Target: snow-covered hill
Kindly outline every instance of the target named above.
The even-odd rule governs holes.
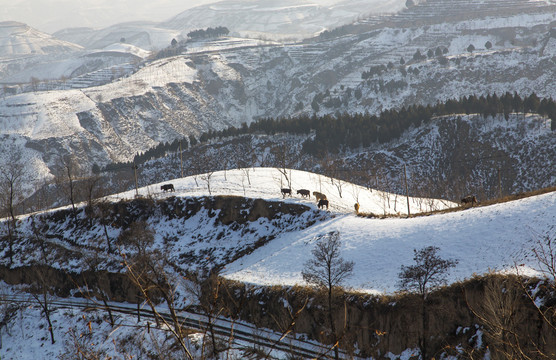
[[[54,210],[20,217],[17,226],[18,240],[15,244],[15,268],[42,259],[34,239],[42,239],[41,250],[53,259],[49,264],[55,268],[79,272],[85,269],[91,256],[96,256],[95,269],[107,268],[114,272],[122,271],[118,255],[107,250],[106,241],[119,245],[119,252],[134,252],[121,240],[121,235],[134,223],[144,223],[154,236],[154,244],[146,250],[160,250],[173,265],[172,269],[191,270],[201,266],[225,265],[221,274],[227,278],[261,285],[305,285],[300,274],[318,238],[333,231],[339,232],[342,242],[341,257],[355,263],[353,274],[344,284],[352,290],[378,294],[391,294],[398,289],[398,275],[402,265],[412,265],[414,250],[429,246],[439,247],[439,257],[458,261],[456,267],[449,272],[448,283],[456,282],[494,271],[538,275],[538,264],[530,251],[547,236],[556,236],[556,192],[505,203],[422,217],[365,218],[356,216],[351,209],[352,202],[359,198],[363,210],[393,212],[385,207],[385,198],[381,192],[346,183],[341,198],[338,193],[338,181],[315,174],[285,169],[294,189],[302,188],[323,190],[331,201],[330,211],[318,210],[313,199],[306,199],[296,195],[283,199],[279,191],[286,181],[281,171],[275,168],[254,168],[229,171],[171,180],[139,189],[140,199],[134,191],[108,197],[115,207],[102,210],[109,221],[102,221],[94,210],[86,217],[80,206],[75,218],[70,208]],[[128,331],[110,328],[107,321],[102,321],[103,314],[86,313],[75,316],[73,310],[51,310],[58,344],[51,346],[46,344],[49,338],[45,327],[35,325],[43,321],[38,311],[26,303],[20,310],[13,308],[7,313],[18,313],[18,318],[8,317],[6,325],[12,331],[4,336],[5,351],[16,360],[20,354],[42,354],[50,358],[73,349],[71,331],[66,334],[62,330],[84,332],[85,339],[92,339],[106,352],[129,350],[118,340],[128,337]],[[425,203],[441,207],[455,205],[442,201],[410,199],[413,212]],[[19,292],[17,287],[0,284],[0,295],[4,296]],[[136,326],[136,318],[116,316],[118,323]],[[21,336],[29,343],[26,352],[14,354],[14,348],[21,345]],[[162,192],[159,186],[170,183],[174,184],[175,192]],[[1,250],[0,263],[4,265],[8,262],[6,245]],[[181,294],[176,300],[183,307],[188,295]],[[132,338],[146,334],[145,323],[141,332],[132,332]],[[119,343],[106,342],[103,335]],[[403,212],[406,204],[398,204]],[[390,194],[392,202],[398,197]],[[2,225],[0,231],[8,231]]]
[[[343,182],[342,198],[338,193],[339,180],[301,171],[287,170],[294,191],[303,188],[324,192],[330,201],[330,216],[305,229],[282,234],[264,246],[226,266],[223,274],[228,278],[257,284],[272,285],[276,284],[285,285],[302,284],[301,270],[311,251],[317,238],[332,231],[338,231],[343,242],[342,253],[344,258],[355,262],[354,276],[346,282],[347,286],[359,291],[382,292],[391,293],[397,289],[400,266],[410,264],[413,258],[413,250],[435,245],[441,249],[440,257],[458,260],[458,265],[448,278],[450,283],[494,271],[515,271],[514,265],[519,264],[519,272],[533,275],[538,266],[530,251],[544,236],[556,234],[556,192],[491,206],[474,208],[458,212],[413,218],[370,219],[358,217],[354,214],[353,203],[358,200],[361,206],[360,211],[378,214],[407,214],[407,202],[403,195],[388,194]],[[282,199],[280,189],[287,182],[278,168],[256,168],[249,172],[250,186],[245,171],[238,170],[214,173],[210,180],[211,194],[216,195],[235,195],[306,204],[315,208],[314,197],[306,200],[299,195]],[[193,177],[168,181],[176,187],[176,193],[160,194],[160,183],[140,189],[140,194],[158,196],[208,196],[206,175],[199,175],[196,181]],[[411,212],[415,213],[457,205],[444,201],[410,198]],[[115,195],[114,199],[133,198],[135,191]]]
[[[0,26],[0,82],[3,86],[2,92],[3,96],[24,92],[69,89],[96,86],[107,83],[136,70],[139,62],[152,53],[130,44],[122,43],[121,38],[113,39],[103,47],[88,51],[79,45],[59,39],[54,36],[42,33],[24,24],[15,22],[2,22]]]
[[[38,54],[42,55],[56,53],[70,53],[81,49],[81,47],[75,44],[57,39],[51,35],[44,33],[32,28],[25,24],[12,21],[0,22],[0,59],[8,57],[28,56]]]
[[[209,130],[216,130],[265,117],[289,116],[298,114],[347,112],[376,113],[384,109],[397,108],[417,103],[426,104],[472,94],[515,92],[525,95],[535,92],[541,97],[556,97],[555,37],[551,29],[556,17],[554,7],[538,1],[511,0],[515,8],[493,0],[485,1],[481,6],[489,18],[475,12],[443,22],[432,13],[444,14],[449,9],[447,0],[430,0],[391,17],[360,22],[352,29],[301,43],[283,44],[234,38],[188,43],[185,54],[150,62],[141,68],[116,65],[88,78],[50,84],[55,91],[6,96],[0,100],[0,128],[17,140],[22,152],[30,152],[47,167],[52,167],[56,158],[69,153],[77,154],[86,170],[95,163],[102,166],[112,161],[131,160],[132,156],[160,143]],[[61,119],[71,119],[73,134],[66,132],[38,141],[27,132],[38,119],[46,127],[57,128]],[[474,8],[472,3],[461,0],[455,5],[459,12]],[[29,90],[42,88],[40,83],[28,86]],[[84,90],[60,90],[70,85]],[[112,83],[97,86],[110,80],[110,73],[116,78]],[[413,58],[417,50],[426,56]],[[77,67],[85,72],[89,66]],[[467,51],[470,44],[476,49]],[[105,63],[95,57],[94,62]],[[90,63],[92,69],[101,70]]]
[[[354,212],[354,204],[359,202],[360,206],[359,212],[381,215],[406,215],[408,208],[406,197],[401,195],[392,194],[364,187],[340,180],[317,174],[293,169],[263,168],[258,167],[214,172],[207,180],[207,174],[201,174],[182,179],[170,180],[176,190],[176,194],[172,193],[163,196],[182,194],[189,196],[243,196],[251,198],[259,198],[270,201],[281,201],[305,204],[315,207],[315,196],[311,194],[315,191],[325,194],[330,204],[329,210],[335,213],[349,214]],[[410,213],[420,213],[446,209],[459,205],[449,201],[437,199],[428,199],[409,197]],[[160,193],[161,183],[141,188],[139,194],[143,196],[151,196]],[[108,197],[115,200],[134,198],[135,190],[126,192]],[[296,193],[301,189],[310,189],[311,195],[306,198]],[[291,184],[292,195],[281,196],[281,188],[288,188]],[[206,184],[210,185],[210,195]]]
[[[165,248],[172,261],[189,269],[201,266],[225,265],[224,274],[227,278],[260,284],[302,284],[301,272],[304,262],[309,259],[316,239],[332,231],[338,231],[343,242],[342,256],[355,262],[354,276],[345,284],[357,290],[390,293],[397,289],[397,276],[401,266],[412,262],[413,250],[428,246],[440,247],[440,256],[457,260],[458,264],[449,277],[449,282],[458,281],[491,271],[512,271],[515,264],[520,264],[520,271],[532,274],[537,265],[529,251],[545,236],[554,236],[556,229],[556,191],[515,201],[443,214],[415,217],[372,218],[358,217],[352,208],[357,200],[361,206],[360,211],[381,214],[407,214],[407,201],[405,196],[385,193],[307,172],[285,169],[292,186],[294,195],[283,198],[280,190],[288,182],[280,168],[253,168],[223,171],[154,184],[137,190],[141,198],[161,201],[162,207],[138,203],[130,206],[135,220],[145,221],[156,237],[153,248]],[[68,250],[86,252],[90,242],[104,237],[104,233],[115,241],[125,229],[116,225],[129,220],[121,205],[118,218],[104,230],[101,225],[80,227],[68,219],[72,211],[51,210],[38,219],[34,216],[22,218],[18,230],[22,239],[33,236],[33,228],[42,223],[49,239],[58,239],[57,246],[68,246]],[[233,196],[264,200],[270,210],[282,203],[298,206],[283,213],[276,213],[274,218],[251,218],[260,204],[235,200]],[[412,213],[452,207],[457,205],[443,200],[409,198]],[[307,199],[295,193],[301,188],[325,193],[330,202],[329,211],[317,209],[314,195]],[[136,194],[135,190],[107,197],[112,202],[135,199]],[[14,265],[23,265],[32,259],[16,249]],[[81,263],[77,260],[58,264],[78,271]],[[161,185],[172,183],[176,191],[161,191]],[[95,251],[106,251],[105,240],[96,245]],[[15,247],[31,246],[25,241],[20,241]],[[245,248],[257,242],[257,246],[246,252]],[[229,217],[234,213],[247,221]],[[68,226],[72,227],[71,236],[67,231]],[[107,260],[114,256],[107,254]]]
[[[405,1],[400,0],[378,1],[330,1],[325,5],[318,1],[296,0],[281,1],[278,5],[275,1],[249,1],[235,0],[233,1],[223,1],[190,9],[159,25],[166,28],[180,30],[185,37],[189,31],[201,28],[224,26],[230,29],[232,33],[247,37],[262,37],[276,40],[283,39],[293,39],[300,40],[307,37],[311,37],[321,32],[349,23],[365,15],[374,14],[394,13],[405,8]]]
[[[475,274],[485,274],[490,271],[515,272],[517,263],[520,274],[541,275],[534,271],[539,265],[531,255],[531,250],[550,233],[552,237],[556,232],[556,192],[545,195],[487,207],[471,209],[461,212],[408,219],[365,219],[346,214],[323,221],[318,225],[294,234],[285,234],[267,245],[227,266],[224,275],[231,279],[266,285],[280,284],[287,285],[302,283],[301,271],[318,237],[332,231],[338,231],[343,242],[342,257],[355,263],[354,276],[346,281],[346,285],[356,290],[389,293],[397,290],[401,265],[411,264],[414,256],[413,249],[418,250],[427,246],[440,247],[439,255],[443,258],[457,260],[458,264],[447,279],[449,283],[471,278]]]
[[[89,50],[101,49],[114,43],[119,42],[123,38],[125,42],[149,51],[162,49],[170,45],[172,38],[180,39],[180,32],[172,29],[163,28],[155,23],[146,21],[138,22],[120,23],[101,29],[87,28],[80,27],[78,28],[69,28],[58,31],[52,34],[58,38],[78,44]]]

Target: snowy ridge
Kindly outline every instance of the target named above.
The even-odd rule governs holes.
[[[276,234],[264,223],[250,225],[257,234],[269,233],[277,236],[265,245],[227,265],[223,273],[227,278],[263,285],[284,285],[303,284],[301,273],[304,263],[311,255],[311,251],[317,238],[332,231],[339,231],[343,244],[342,257],[355,262],[354,274],[344,285],[355,290],[374,293],[391,293],[396,291],[400,266],[412,263],[413,250],[428,246],[439,246],[441,257],[457,260],[458,264],[448,277],[449,284],[492,271],[515,271],[514,264],[520,264],[519,272],[535,276],[536,263],[530,253],[536,241],[556,231],[556,191],[515,201],[443,214],[410,218],[403,217],[382,219],[357,217],[353,209],[353,202],[358,198],[362,211],[391,214],[406,214],[407,204],[405,197],[344,183],[342,197],[339,197],[337,185],[332,184],[332,179],[303,171],[287,170],[288,177],[292,180],[293,196],[283,198],[280,192],[286,181],[281,171],[275,168],[256,168],[213,173],[207,182],[207,174],[173,180],[140,188],[139,195],[160,199],[174,197],[200,197],[209,195],[207,184],[210,183],[211,195],[235,195],[274,201],[282,201],[307,205],[312,211],[318,211],[314,197],[307,199],[295,194],[297,189],[322,190],[330,201],[330,211],[320,210],[326,215],[310,226],[297,229],[286,224],[299,222],[294,219],[284,219],[287,231]],[[167,236],[177,236],[176,249],[196,249],[202,253],[201,249],[212,244],[190,242],[189,237],[181,231],[181,221],[153,221],[151,225],[159,238]],[[203,237],[225,232],[221,225],[215,228],[213,222],[205,220],[200,213],[187,221],[185,226]],[[457,205],[446,201],[410,198],[411,212],[428,211],[427,205],[438,209]],[[135,198],[135,190],[108,197],[113,201]],[[226,247],[233,247],[243,238],[230,235]],[[173,184],[176,192],[162,192],[160,186],[169,183]],[[301,216],[299,223],[305,223],[312,216],[308,213]]]
[[[512,0],[532,9],[524,14],[509,13],[498,16],[467,18],[451,23],[436,22],[430,25],[408,25],[396,28],[386,20],[361,33],[292,44],[281,44],[265,41],[231,38],[189,43],[184,54],[147,63],[142,67],[129,67],[130,58],[110,61],[93,57],[83,65],[83,60],[59,60],[50,66],[28,66],[9,80],[29,80],[35,68],[42,75],[74,77],[57,83],[26,84],[25,91],[34,91],[53,86],[56,91],[27,93],[25,97],[12,94],[21,90],[18,86],[8,87],[0,103],[0,127],[17,140],[22,152],[32,152],[45,167],[52,168],[54,158],[69,153],[79,154],[84,168],[90,169],[94,163],[103,166],[114,161],[128,161],[137,153],[159,144],[206,131],[241,125],[262,117],[275,117],[317,113],[321,115],[341,112],[378,114],[382,110],[417,104],[428,104],[462,96],[515,92],[523,96],[534,92],[540,97],[554,97],[556,93],[554,57],[556,53],[556,40],[550,30],[556,16],[551,7],[537,6],[544,3]],[[13,130],[16,117],[19,128],[27,128],[38,119],[54,129],[60,128],[58,123],[69,121],[74,129],[72,142],[67,126],[58,136],[53,130],[47,144],[37,144],[27,138],[28,133]],[[440,48],[447,49],[443,59],[436,56],[414,61],[413,56],[418,49],[423,54]],[[385,72],[362,80],[362,74],[374,65],[389,66]],[[119,36],[111,33],[108,45],[120,41]],[[0,64],[0,70],[9,73],[10,63]],[[476,49],[471,53],[466,50],[471,43]],[[62,88],[84,89],[64,92]],[[48,148],[53,156],[39,150]],[[98,61],[104,65],[99,68],[94,66]],[[457,2],[463,7],[472,3]],[[486,50],[487,40],[493,47]],[[92,87],[107,81],[112,83]]]
[[[520,264],[519,271],[529,275],[539,274],[534,271],[539,266],[532,257],[528,257],[535,242],[547,234],[556,232],[556,192],[503,204],[471,209],[465,211],[439,215],[406,219],[364,219],[348,215],[339,216],[296,234],[283,236],[264,247],[228,266],[225,273],[228,278],[260,284],[282,284],[289,285],[302,282],[300,273],[317,236],[332,231],[339,231],[343,242],[342,254],[344,258],[355,262],[354,276],[346,282],[347,286],[359,291],[382,292],[390,293],[396,290],[400,265],[407,265],[413,262],[413,249],[420,249],[426,246],[436,246],[440,248],[440,257],[458,260],[458,264],[448,277],[449,283],[470,278],[475,274],[484,274],[490,271],[515,271],[514,264]]]
[[[309,257],[317,237],[332,231],[339,231],[343,242],[342,254],[344,258],[355,262],[354,276],[347,281],[346,285],[355,290],[368,292],[391,293],[397,289],[398,274],[401,266],[412,263],[413,250],[428,246],[438,246],[442,257],[458,260],[458,266],[450,273],[449,282],[459,281],[469,278],[475,274],[485,274],[491,270],[511,272],[515,264],[520,264],[520,272],[533,275],[538,264],[529,256],[536,240],[556,231],[556,192],[506,203],[446,214],[413,218],[370,219],[358,217],[353,214],[353,202],[358,195],[362,211],[397,213],[406,214],[407,204],[403,196],[390,196],[391,208],[384,209],[384,205],[388,206],[380,191],[366,189],[346,183],[342,199],[338,196],[337,189],[328,178],[313,174],[289,169],[294,191],[300,187],[319,191],[319,185],[330,200],[332,217],[303,230],[280,235],[268,244],[227,266],[223,274],[230,279],[266,285],[290,285],[302,283],[301,272],[304,263]],[[277,168],[255,168],[250,174],[252,185],[247,184],[246,174],[240,170],[228,171],[225,180],[223,172],[214,173],[211,183],[212,194],[242,195],[245,184],[245,196],[277,200],[282,199],[279,190],[285,181]],[[197,196],[209,195],[200,175],[196,186],[194,177],[172,180],[177,193]],[[160,193],[160,184],[140,189],[142,194]],[[314,198],[307,200],[298,198],[284,200],[315,205]],[[414,212],[419,211],[419,199],[409,199]],[[113,197],[117,199],[132,197],[136,193],[132,191]],[[435,201],[436,207],[456,205],[448,202]]]
[[[316,206],[315,196],[311,194],[315,191],[325,194],[330,204],[330,211],[334,213],[354,213],[354,203],[360,203],[360,213],[371,213],[379,215],[407,215],[407,204],[406,197],[402,195],[391,194],[349,183],[344,181],[313,173],[297,170],[285,169],[285,173],[291,182],[292,196],[282,197],[281,188],[288,188],[288,181],[284,175],[284,169],[270,168],[249,168],[233,170],[213,172],[209,181],[211,191],[210,195],[243,196],[251,198],[260,198],[271,201],[281,201],[292,202]],[[160,186],[165,183],[156,184],[140,188],[138,193],[143,196],[172,196],[176,195],[197,196],[209,196],[207,184],[207,174],[201,174],[171,181],[176,190],[176,194],[172,193],[160,194]],[[409,197],[410,210],[413,214],[423,212],[435,211],[457,206],[458,205],[450,201],[435,199],[426,199]],[[109,196],[113,200],[128,199],[135,197],[135,190]],[[308,189],[311,193],[309,199],[295,193],[301,189]]]
[[[301,275],[303,264],[310,256],[317,237],[332,231],[339,231],[342,242],[341,257],[355,262],[354,274],[344,284],[353,290],[371,293],[391,293],[397,290],[397,283],[400,266],[412,263],[413,249],[428,246],[440,247],[440,257],[458,260],[458,265],[449,273],[448,282],[459,281],[491,271],[514,272],[516,263],[521,274],[536,275],[537,265],[529,251],[544,235],[556,233],[556,192],[527,198],[516,201],[445,214],[411,218],[368,219],[355,216],[347,207],[358,191],[348,183],[342,198],[336,196],[330,179],[314,174],[298,171],[286,171],[294,186],[312,187],[323,186],[323,190],[330,190],[329,198],[338,204],[329,213],[322,211],[319,217],[313,201],[296,197],[282,199],[279,190],[285,180],[277,168],[257,168],[214,173],[211,178],[212,194],[243,194],[272,201],[283,201],[308,205],[312,209],[303,213],[298,218],[282,217],[277,225],[270,221],[257,221],[249,225],[248,231],[230,232],[228,226],[216,225],[205,209],[187,220],[155,218],[149,219],[149,225],[155,233],[155,246],[163,248],[164,237],[169,237],[172,250],[165,247],[174,262],[179,259],[180,251],[202,251],[204,246],[213,246],[217,243],[226,251],[252,235],[272,234],[271,241],[225,267],[222,274],[227,278],[262,285],[281,285],[304,284]],[[116,315],[117,322],[123,324],[115,329],[102,320],[103,313],[75,314],[74,310],[54,310],[51,315],[56,329],[57,343],[52,346],[45,346],[49,339],[46,327],[36,325],[43,322],[39,309],[30,305],[22,308],[16,320],[8,324],[11,331],[4,336],[4,351],[14,359],[25,359],[31,357],[53,358],[67,350],[62,339],[71,339],[71,333],[61,333],[70,329],[99,345],[107,354],[114,354],[115,342],[128,336],[132,339],[143,339],[146,333],[144,320],[138,324],[135,316]],[[161,183],[138,189],[141,195],[167,200],[207,196],[206,174],[197,178],[198,186],[193,177],[169,180],[177,191],[164,193],[160,189]],[[73,237],[76,242],[86,243],[86,234],[79,233],[67,218],[54,215],[55,222],[48,224],[49,231],[60,231],[64,237]],[[369,207],[381,205],[363,202],[381,200],[380,191],[360,189],[361,204]],[[30,217],[24,215],[19,223],[21,236],[31,235]],[[10,296],[19,292],[15,288],[0,283],[0,294]],[[112,195],[112,201],[134,198],[135,192]],[[73,260],[62,265],[78,270],[80,265],[79,260]],[[133,342],[123,349],[134,355],[138,345]],[[211,236],[229,231],[220,242],[211,241]],[[310,227],[295,227],[308,220],[312,220]],[[101,229],[97,228],[87,236],[100,236]],[[409,359],[412,352],[408,350],[400,358]],[[29,343],[22,352],[21,339]],[[110,236],[115,238],[118,234],[110,227]],[[248,173],[251,185],[246,181]],[[136,305],[122,304],[134,308]]]
[[[405,0],[372,1],[328,1],[326,5],[322,1],[290,0],[281,2],[277,5],[271,1],[223,1],[186,10],[173,18],[158,25],[165,28],[180,30],[184,38],[189,31],[201,28],[220,26],[226,26],[234,33],[249,37],[263,37],[275,40],[286,39],[294,39],[298,40],[316,35],[325,30],[334,28],[352,22],[356,19],[372,14],[394,13],[405,8]]]
[[[0,58],[8,57],[54,53],[67,53],[79,50],[82,48],[75,44],[57,39],[50,35],[39,31],[19,22],[8,21],[6,22],[0,22]]]

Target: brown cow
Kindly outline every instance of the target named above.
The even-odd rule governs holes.
[[[326,195],[316,191],[313,191],[313,195],[314,195],[317,201],[324,200],[328,199],[327,198]]]
[[[329,201],[325,199],[321,199],[320,201],[319,199],[318,206],[319,210],[320,208],[324,208],[326,205],[326,208],[328,211]]]
[[[359,203],[355,203],[354,206],[356,214],[360,213],[359,212],[359,210],[360,206]]]
[[[474,204],[478,204],[478,202],[476,196],[472,195],[469,195],[461,199],[461,204],[464,205],[470,204],[472,207]]]

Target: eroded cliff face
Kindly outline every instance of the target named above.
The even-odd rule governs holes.
[[[552,326],[555,319],[545,320],[523,290],[539,288],[547,310],[554,301],[554,292],[542,282],[525,280],[522,287],[517,283],[510,285],[516,278],[490,275],[446,287],[430,294],[426,301],[425,315],[427,323],[426,340],[428,354],[436,358],[448,355],[465,357],[472,353],[481,358],[488,351],[495,357],[503,351],[514,355],[518,349],[534,357],[540,352],[553,356],[556,352],[556,332]],[[340,339],[340,347],[350,353],[365,357],[371,356],[375,359],[386,359],[387,353],[400,354],[408,349],[417,349],[423,338],[423,301],[417,294],[403,294],[376,296],[335,291],[334,318]],[[223,303],[240,305],[227,307],[230,315],[260,326],[280,331],[291,329],[294,334],[327,343],[331,342],[327,314],[327,293],[300,287],[287,288],[275,287],[255,287],[238,283],[227,283],[234,291],[222,292]],[[233,301],[227,300],[227,296],[233,296]],[[420,356],[415,350],[415,358]]]
[[[503,282],[511,278],[499,276],[476,277],[464,283],[455,284],[431,293],[426,301],[427,337],[427,353],[437,358],[448,355],[465,357],[472,353],[482,359],[488,351],[492,357],[505,351],[511,354],[520,349],[524,354],[534,355],[539,351],[550,356],[556,355],[556,334],[554,330],[552,317],[544,318],[518,285],[513,289]],[[421,299],[417,294],[402,294],[378,296],[348,293],[337,290],[334,294],[334,319],[340,340],[339,346],[348,354],[377,359],[392,359],[386,354],[400,354],[408,349],[413,349],[417,359],[419,346],[423,338],[423,309]],[[330,345],[332,339],[328,325],[326,293],[302,287],[261,287],[220,280],[216,289],[205,283],[202,287],[205,292],[202,299],[219,301],[218,309],[221,315],[249,322],[258,327],[269,328],[281,333],[289,328],[291,337],[311,339]],[[83,297],[92,296],[109,301],[135,303],[144,300],[139,290],[126,274],[118,273],[85,271],[81,273],[68,272],[45,266],[29,266],[12,269],[0,266],[0,278],[7,283],[27,286],[37,292],[37,274],[46,279],[45,285],[59,297]],[[523,283],[526,289],[538,289],[537,299],[543,299],[545,311],[550,309],[555,300],[554,295],[544,283],[534,280]],[[497,278],[496,293],[488,284],[493,278]],[[151,297],[156,301],[163,302],[154,291]],[[82,292],[86,284],[90,292]]]
[[[41,277],[52,282],[51,286],[59,295],[67,296],[74,287],[65,273],[76,275],[92,272],[107,272],[99,282],[117,283],[121,280],[105,278],[112,273],[124,273],[123,259],[136,256],[140,251],[155,256],[164,255],[164,261],[183,272],[217,269],[249,253],[271,241],[281,233],[301,230],[328,216],[326,213],[315,210],[306,205],[233,196],[177,197],[172,196],[163,199],[141,198],[116,202],[96,202],[72,210],[67,208],[49,212],[33,214],[18,221],[13,232],[7,230],[8,225],[0,227],[0,265],[8,266],[0,279],[4,279],[11,284],[22,283],[30,284],[37,281],[37,274],[44,273]],[[106,293],[121,300],[131,301],[123,290],[124,296],[117,291],[120,285],[107,285]],[[133,238],[149,234],[145,243],[138,248]],[[132,229],[140,229],[133,236],[129,234]]]

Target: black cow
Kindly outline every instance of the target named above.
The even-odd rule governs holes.
[[[291,189],[287,188],[282,188],[281,191],[283,197],[285,198],[286,195],[289,195],[291,198]]]
[[[310,197],[310,191],[305,189],[299,189],[301,190],[297,190],[297,194],[299,194],[303,197]]]
[[[171,184],[165,184],[161,186],[161,190],[165,192],[170,191],[175,191],[174,185],[170,183]]]
[[[478,204],[478,202],[476,196],[472,195],[469,195],[461,199],[461,204],[464,205],[471,204],[472,207],[474,204]]]
[[[326,205],[326,208],[328,211],[329,201],[325,199],[321,199],[320,201],[319,199],[318,206],[319,210],[320,208],[324,208]]]

